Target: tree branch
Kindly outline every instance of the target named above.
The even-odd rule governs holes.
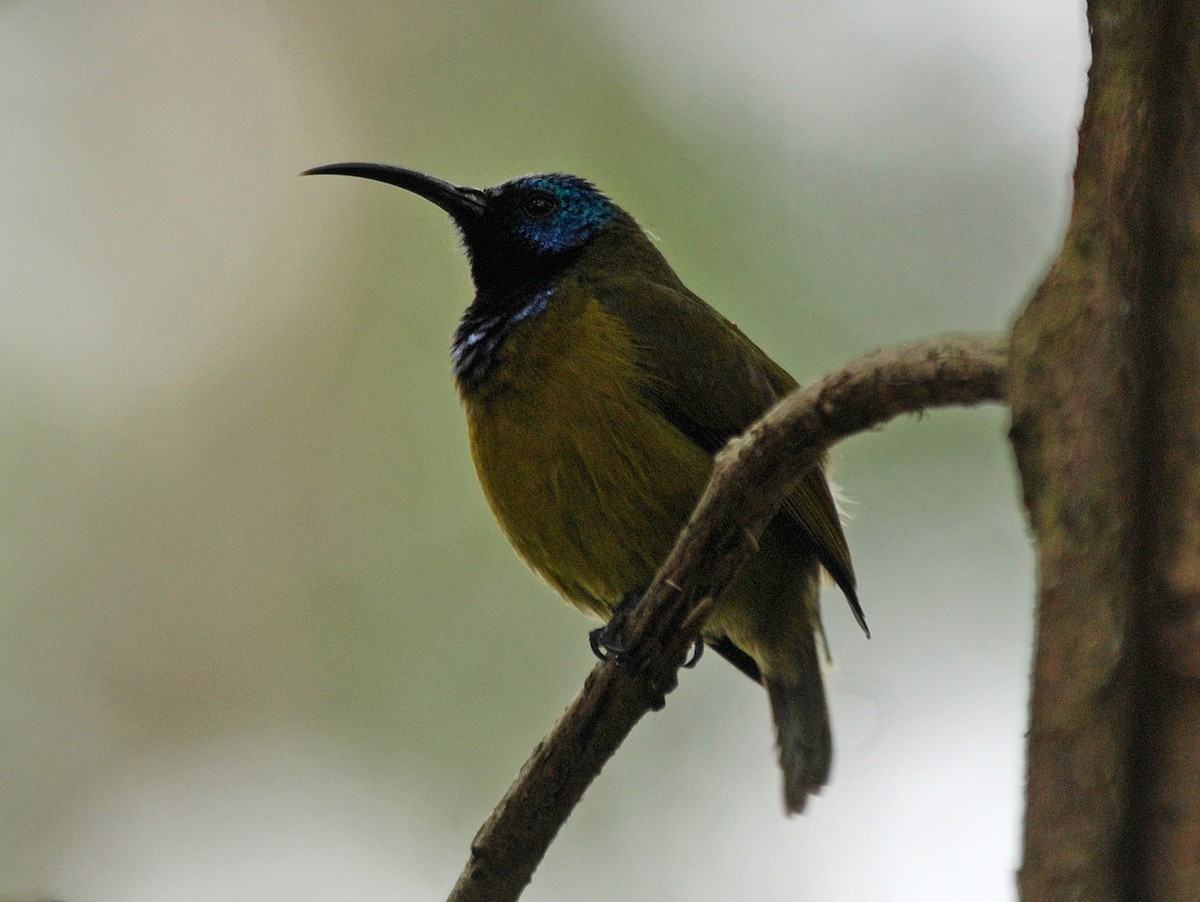
[[[448,902],[501,902],[518,898],[555,835],[593,779],[646,711],[660,709],[715,599],[730,584],[793,484],[839,439],[872,428],[899,415],[933,407],[1004,401],[1007,346],[1000,336],[934,338],[876,352],[792,393],[717,455],[712,478],[688,524],[627,625],[624,639],[637,653],[638,667],[602,662],[595,666],[575,700],[543,739],[473,841],[469,860],[450,896]]]

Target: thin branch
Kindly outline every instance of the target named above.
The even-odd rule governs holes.
[[[449,902],[501,902],[518,898],[556,834],[588,786],[644,713],[661,708],[708,613],[705,601],[718,596],[733,579],[791,487],[835,441],[879,425],[899,415],[934,407],[1004,401],[1007,348],[1002,336],[934,338],[884,350],[858,360],[787,397],[717,456],[713,476],[691,519],[626,627],[625,642],[638,653],[639,667],[598,662],[581,691],[536,749],[472,842],[470,858],[449,898]]]

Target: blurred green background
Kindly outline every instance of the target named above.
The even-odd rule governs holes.
[[[449,224],[436,208],[383,185],[294,176],[314,164],[360,159],[403,164],[476,186],[547,168],[585,174],[640,218],[689,285],[732,318],[802,382],[878,346],[942,331],[1004,329],[1053,256],[1065,219],[1086,55],[1081,3],[935,0],[507,3],[40,2],[1,5],[0,343],[0,897],[54,896],[75,902],[435,900],[452,886],[475,830],[592,666],[584,620],[523,569],[491,520],[474,479],[448,365],[448,338],[472,290]],[[835,590],[825,593],[837,753],[833,783],[802,819],[783,818],[765,695],[714,656],[686,675],[664,712],[643,721],[569,822],[525,895],[528,900],[689,899],[1010,900],[1018,851],[1026,675],[1031,641],[1032,561],[1000,409],[938,413],[850,440],[837,450],[837,477],[851,501],[848,531],[874,639],[863,641]]]

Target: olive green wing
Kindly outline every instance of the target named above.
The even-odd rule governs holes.
[[[843,592],[857,622],[866,636],[870,638],[870,631],[856,592],[856,581],[851,562],[849,550],[829,483],[818,465],[809,470],[796,490],[783,501],[782,510],[800,527],[802,539],[810,544],[819,561]]]
[[[710,454],[714,454],[731,438],[742,432],[780,399],[798,386],[794,379],[742,333],[738,327],[684,287],[632,280],[612,280],[596,287],[598,300],[627,323],[638,347],[640,365],[646,374],[645,395],[675,427]],[[797,539],[807,545],[843,591],[860,626],[868,631],[856,593],[854,571],[836,505],[821,466],[811,469],[781,507],[788,521],[796,526]]]

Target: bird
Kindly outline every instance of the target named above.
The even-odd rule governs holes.
[[[715,454],[798,384],[733,323],[687,288],[636,219],[584,178],[560,173],[530,174],[484,189],[461,186],[410,168],[352,161],[314,167],[301,175],[340,175],[368,179],[399,187],[439,206],[453,221],[469,264],[475,295],[460,318],[451,346],[453,375],[467,421],[471,454],[486,501],[518,555],[570,603],[610,625],[591,633],[596,654],[621,658],[613,627],[645,591],[688,519],[711,474]],[[766,529],[742,571],[715,604],[703,631],[703,642],[766,690],[775,725],[786,814],[799,813],[829,779],[833,745],[818,642],[829,656],[818,605],[822,570],[840,587],[860,628],[869,637],[838,507],[820,461],[803,476]]]

